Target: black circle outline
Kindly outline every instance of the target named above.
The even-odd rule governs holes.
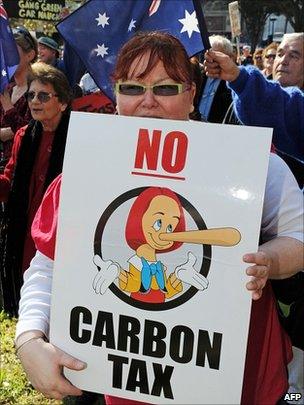
[[[195,287],[191,286],[186,292],[174,299],[163,303],[149,303],[136,300],[131,297],[122,291],[113,283],[108,287],[116,296],[128,304],[137,308],[146,310],[159,311],[171,309],[183,304],[193,297],[198,291]],[[107,222],[116,209],[125,202],[137,196],[142,192],[152,186],[146,186],[133,189],[126,192],[117,197],[114,201],[111,202],[102,214],[99,220],[95,231],[94,240],[94,255],[98,254],[102,259],[101,244],[102,236]],[[181,202],[182,206],[190,215],[196,224],[198,229],[201,230],[208,229],[203,219],[200,214],[190,202],[182,196],[175,192]],[[206,277],[207,277],[210,267],[212,250],[211,245],[202,245],[203,251],[203,260],[199,273]]]

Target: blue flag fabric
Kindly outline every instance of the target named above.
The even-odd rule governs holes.
[[[97,84],[107,95],[113,99],[113,91],[110,76],[114,66],[119,49],[127,41],[138,31],[158,30],[170,33],[180,39],[190,56],[202,51],[204,48],[192,0],[90,0],[66,18],[56,25],[64,40],[72,46],[84,63]]]
[[[14,74],[18,66],[19,62],[19,55],[13,34],[9,25],[8,18],[6,12],[0,1],[0,73],[1,71],[0,80],[0,93],[3,93],[10,80]]]

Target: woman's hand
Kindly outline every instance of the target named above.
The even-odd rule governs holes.
[[[2,105],[3,109],[5,112],[13,108],[13,105],[11,101],[11,97],[8,90],[6,89],[2,95],[0,92],[0,101]]]
[[[269,272],[271,265],[271,258],[269,252],[260,251],[255,253],[248,253],[243,256],[243,261],[246,263],[251,263],[252,265],[246,269],[246,274],[252,277],[250,281],[246,284],[246,288],[250,291],[252,291],[252,300],[258,300],[262,295],[262,291],[267,281],[269,276]]]
[[[83,362],[69,355],[51,344],[46,342],[42,338],[38,338],[32,340],[19,349],[18,355],[29,380],[35,389],[39,391],[47,397],[59,400],[69,395],[78,396],[82,394],[81,390],[74,386],[63,376],[62,372],[63,366],[64,366],[72,370],[80,371],[86,368],[86,364]]]
[[[218,78],[222,80],[231,81],[236,80],[240,73],[240,71],[238,67],[230,57],[222,52],[214,51],[212,49],[206,51],[205,55],[204,68],[205,72],[209,77],[214,78]]]
[[[10,127],[5,127],[7,128],[0,128],[0,140],[3,142],[5,142],[9,140],[13,139],[14,135],[14,134]]]

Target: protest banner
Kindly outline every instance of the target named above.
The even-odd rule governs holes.
[[[237,54],[237,60],[239,60],[240,56],[240,46],[241,26],[241,18],[240,14],[238,1],[235,1],[228,4],[229,14],[230,19],[231,31],[232,38],[236,38]]]
[[[239,6],[238,1],[235,1],[228,4],[229,13],[231,29],[232,37],[237,37],[241,35],[241,22],[240,17]]]
[[[113,114],[115,111],[115,107],[113,103],[103,92],[99,91],[74,99],[72,103],[72,107],[73,111],[80,111],[89,112],[104,113]]]
[[[83,389],[151,403],[215,404],[222,403],[240,403],[252,295],[244,288],[248,278],[245,274],[246,265],[242,260],[243,253],[257,251],[271,137],[271,129],[95,114],[73,112],[71,116],[62,183],[53,286],[50,333],[51,342],[66,352],[86,362],[88,367],[80,373],[65,369],[65,374],[72,383]]]
[[[42,20],[52,22],[52,21],[56,22],[60,20],[61,11],[65,6],[65,0],[55,0],[51,1],[43,0],[38,0],[34,1],[30,0],[21,0],[15,1],[7,0],[3,0],[4,6],[10,18],[16,18],[29,19]]]

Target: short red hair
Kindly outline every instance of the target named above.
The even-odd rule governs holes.
[[[166,196],[174,200],[178,205],[180,213],[180,219],[175,230],[177,232],[185,231],[185,218],[183,209],[180,201],[176,194],[168,188],[156,187],[149,187],[140,194],[139,195],[134,202],[130,210],[127,220],[125,231],[125,238],[130,248],[136,251],[139,246],[146,243],[142,228],[142,219],[152,200],[159,195]],[[165,253],[179,248],[183,244],[180,242],[174,242],[172,246],[165,250],[155,251],[158,253]]]
[[[146,68],[137,78],[141,79],[150,73],[159,61],[162,61],[165,69],[170,78],[178,82],[184,82],[190,84],[193,82],[193,75],[192,66],[190,62],[189,57],[183,45],[178,39],[166,32],[161,32],[155,31],[153,32],[139,32],[123,45],[118,55],[115,68],[112,77],[112,81],[127,80],[132,74],[130,68],[134,60],[138,57],[140,58],[149,52],[149,60]]]

